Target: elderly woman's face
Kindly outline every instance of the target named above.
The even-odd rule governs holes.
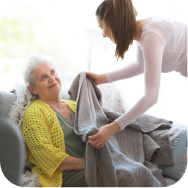
[[[55,97],[58,97],[61,90],[61,83],[60,79],[58,75],[53,68],[49,63],[43,63],[37,68],[32,71],[34,72],[32,72],[35,77],[35,81],[34,86],[33,88],[29,88],[34,94],[38,94],[39,99],[49,100]]]

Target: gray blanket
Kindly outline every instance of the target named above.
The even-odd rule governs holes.
[[[75,133],[78,134],[86,145],[85,158],[84,156],[85,164],[85,175],[86,181],[89,187],[103,186],[108,187],[156,187],[167,186],[166,181],[161,174],[158,165],[173,165],[173,160],[171,152],[168,131],[172,122],[154,117],[144,114],[127,126],[124,130],[120,131],[113,136],[111,138],[103,148],[97,149],[92,146],[88,143],[88,136],[96,134],[98,128],[112,122],[117,118],[123,115],[101,107],[102,101],[102,95],[99,89],[91,78],[86,78],[85,72],[81,72],[74,80],[69,90],[70,99],[76,101],[77,103],[75,115]]]

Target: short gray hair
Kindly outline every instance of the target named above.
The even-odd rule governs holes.
[[[56,70],[56,65],[54,59],[50,56],[45,54],[39,53],[31,53],[33,54],[29,54],[26,58],[24,62],[23,72],[22,72],[24,79],[24,81],[27,87],[28,87],[28,86],[32,88],[33,87],[35,82],[35,78],[33,74],[32,73],[33,70],[39,67],[39,65],[43,63],[47,63],[51,64],[54,69]]]

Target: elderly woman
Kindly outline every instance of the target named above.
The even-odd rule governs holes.
[[[76,107],[76,102],[69,100],[61,100],[59,96],[61,89],[61,81],[56,71],[54,60],[47,55],[38,53],[36,54],[31,54],[26,58],[24,72],[24,79],[28,88],[38,99],[33,102],[26,110],[24,116],[22,126],[23,136],[28,148],[28,156],[30,161],[34,166],[31,172],[38,173],[40,184],[43,187],[56,187],[67,186],[86,187],[87,185],[85,180],[84,165],[85,144],[82,142],[81,138],[74,133],[74,115]]]

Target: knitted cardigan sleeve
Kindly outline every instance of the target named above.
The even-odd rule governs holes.
[[[49,177],[52,177],[57,168],[68,155],[65,151],[64,135],[57,118],[54,112],[47,106],[41,102],[32,103],[25,113],[24,116],[22,127],[23,136],[29,150],[28,153],[30,161],[37,166],[37,168]]]

